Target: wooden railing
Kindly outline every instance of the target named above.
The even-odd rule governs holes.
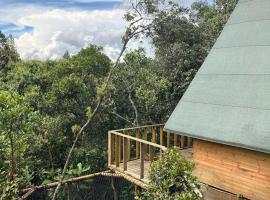
[[[140,160],[140,179],[143,179],[145,175],[144,168],[145,160],[152,162],[162,156],[162,153],[168,148],[174,146],[178,146],[181,148],[188,148],[192,147],[192,142],[191,138],[181,135],[177,134],[173,134],[169,132],[165,132],[163,129],[164,125],[162,123],[157,125],[153,125],[122,129],[110,131],[108,133],[108,162],[109,166],[113,165],[119,168],[121,163],[122,170],[126,172],[128,167],[127,162],[134,160]]]

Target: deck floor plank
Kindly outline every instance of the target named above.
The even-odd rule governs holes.
[[[127,162],[127,169],[125,172],[123,169],[123,162],[120,163],[119,167],[116,167],[115,163],[114,165],[113,163],[110,167],[115,170],[120,171],[118,172],[124,173],[137,179],[140,180],[140,167],[140,159],[134,159],[136,160],[131,160]],[[144,179],[141,180],[142,181],[145,183],[148,183],[149,181],[149,175],[148,171],[150,166],[150,162],[149,160],[145,160],[144,163],[144,169],[145,173],[144,175]],[[193,153],[192,148],[188,148],[186,149],[182,149],[181,151],[182,153],[187,159],[192,160],[193,158]]]

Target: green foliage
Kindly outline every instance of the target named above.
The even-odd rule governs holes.
[[[202,195],[200,191],[200,187],[196,179],[192,174],[194,167],[194,163],[186,159],[181,153],[180,148],[174,148],[166,151],[161,158],[161,159],[152,163],[149,170],[150,182],[148,189],[144,192],[143,192],[141,197],[138,197],[138,199],[159,200],[197,200],[202,198]]]
[[[0,152],[2,152],[0,155],[0,173],[2,169],[0,184],[0,194],[3,193],[3,198],[14,198],[19,186],[19,180],[16,178],[18,177],[26,175],[26,170],[24,167],[30,160],[29,158],[25,158],[27,150],[30,146],[31,134],[33,130],[34,124],[34,120],[36,113],[31,110],[24,97],[21,97],[18,93],[14,92],[1,92],[0,95]]]
[[[108,90],[104,93],[104,83],[112,64],[111,60],[102,52],[102,48],[90,45],[71,57],[67,51],[62,59],[53,61],[21,61],[15,48],[13,38],[4,36],[0,31],[0,195],[2,199],[15,199],[18,189],[53,181],[58,178],[70,147],[80,127],[90,118],[97,103],[102,96],[104,100],[92,126],[85,130],[75,149],[68,172],[68,177],[105,170],[107,161],[107,130],[143,124],[164,123],[167,119],[201,65],[208,52],[224,25],[235,5],[238,0],[217,0],[215,6],[201,1],[195,2],[191,8],[185,8],[170,2],[163,1],[161,6],[155,1],[142,0],[138,9],[153,20],[151,28],[142,33],[151,39],[155,48],[155,54],[154,58],[148,58],[142,48],[126,53],[119,67],[115,69]],[[192,164],[184,166],[180,165],[172,168],[167,178],[161,168],[159,172],[163,178],[157,188],[163,191],[164,198],[180,188],[182,179],[173,178],[175,174],[182,172],[179,167],[185,167],[186,172],[192,169]],[[124,17],[131,23],[138,19],[138,15],[130,12]],[[183,199],[188,199],[191,193],[181,193]],[[178,159],[166,160],[177,163],[184,160]],[[185,186],[192,187],[191,178]],[[167,8],[162,10],[163,5]]]
[[[18,181],[17,179],[13,180],[10,180],[6,177],[8,177],[8,173],[0,170],[0,200],[16,200],[17,198],[17,194],[19,190],[19,186]]]
[[[11,64],[9,69],[5,77],[6,82],[0,84],[1,91],[0,96],[0,169],[5,171],[4,178],[0,180],[1,184],[14,182],[18,183],[18,187],[23,188],[33,185],[39,185],[45,180],[54,180],[62,172],[58,170],[63,167],[67,152],[75,136],[73,132],[77,132],[80,127],[92,114],[91,107],[95,105],[98,99],[97,95],[98,85],[104,80],[110,66],[110,61],[96,46],[90,46],[71,58],[57,61],[24,61]],[[106,158],[106,131],[102,128],[103,124],[98,121],[97,126],[86,132],[92,136],[86,135],[81,138],[77,147],[68,173],[68,177],[77,176],[80,170],[80,166],[83,166],[83,173],[87,168],[89,173],[98,171],[105,168]],[[110,124],[105,117],[105,123]],[[78,170],[78,163],[81,163]],[[13,183],[11,188],[15,188]]]
[[[0,30],[0,73],[6,74],[7,71],[9,67],[9,63],[12,62],[16,62],[20,60],[19,55],[15,47],[14,40],[12,36],[6,37]],[[1,79],[1,75],[0,77]],[[2,78],[4,78],[3,76]]]
[[[139,124],[144,124],[156,122],[156,123],[164,121],[165,113],[168,106],[166,102],[170,86],[170,82],[165,78],[157,74],[154,69],[154,63],[152,59],[146,57],[143,49],[139,49],[135,51],[130,53],[129,53],[124,57],[125,63],[116,71],[112,81],[115,89],[111,91],[112,100],[112,108],[114,112],[119,114],[127,119],[131,122]]]

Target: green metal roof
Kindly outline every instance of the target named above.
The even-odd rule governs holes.
[[[192,137],[215,142],[249,149],[263,152],[270,153],[270,0],[240,0],[234,11],[202,66],[172,114],[165,125],[165,130],[192,136]]]

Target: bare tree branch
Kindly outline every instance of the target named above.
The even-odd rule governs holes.
[[[127,47],[128,42],[134,37],[135,37],[144,31],[143,26],[134,26],[135,23],[131,23],[127,29],[125,34],[123,38],[122,37],[123,44],[122,48],[118,57],[115,63],[112,68],[111,68],[104,85],[101,97],[100,97],[98,102],[92,114],[88,119],[86,122],[78,132],[73,143],[71,148],[69,152],[62,172],[60,180],[54,192],[52,200],[55,200],[58,192],[62,185],[65,177],[66,172],[70,162],[72,154],[81,135],[89,125],[91,125],[97,114],[105,97],[109,83],[112,77],[113,71],[114,73],[115,68],[117,68],[120,62],[121,58]],[[134,31],[131,32],[131,27]],[[140,32],[136,30],[141,29]]]
[[[126,118],[115,112],[111,112],[109,113],[113,114],[119,118],[133,125],[134,126],[135,126],[137,125]]]
[[[104,98],[110,81],[114,70],[119,64],[121,58],[123,54],[126,49],[127,44],[129,40],[125,40],[122,47],[121,51],[115,63],[111,69],[107,77],[104,88],[103,87],[103,92],[92,114],[77,134],[72,146],[67,157],[62,173],[60,180],[54,192],[52,200],[56,200],[56,196],[63,182],[71,157],[78,140],[82,133],[93,121],[99,110]]]

